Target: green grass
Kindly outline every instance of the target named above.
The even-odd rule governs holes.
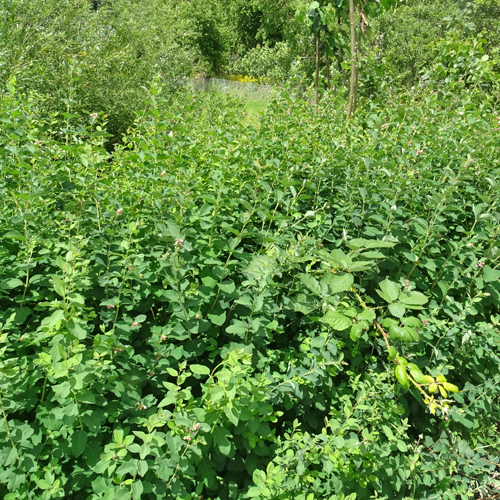
[[[260,117],[268,106],[268,99],[249,99],[243,101],[245,115],[244,120],[244,124],[248,126],[258,126]]]

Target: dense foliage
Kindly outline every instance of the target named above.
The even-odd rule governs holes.
[[[68,113],[60,130],[44,113],[40,96],[20,94],[13,78],[1,100],[0,322],[1,326],[0,402],[2,407],[0,492],[5,500],[39,498],[161,498],[384,499],[463,498],[495,492],[498,462],[500,302],[499,119],[494,100],[463,81],[387,97],[383,104],[368,103],[346,130],[342,95],[326,95],[320,108],[311,106],[307,95],[278,94],[256,128],[242,126],[242,109],[212,94],[179,94],[176,108],[159,79],[149,91],[147,106],[113,155],[103,147],[107,136],[102,116]]]
[[[495,498],[500,488],[500,116],[498,0],[435,2],[410,0],[385,13],[390,1],[364,3],[356,12],[356,44],[348,48],[348,2],[167,0],[3,0],[0,4],[0,424],[0,497],[7,499],[200,499],[347,500],[375,498],[391,500]],[[222,73],[243,82],[285,83],[266,102],[239,102],[213,92],[187,91],[184,78]],[[347,78],[355,65],[360,70],[358,112],[349,116]],[[316,67],[320,99],[308,91]]]

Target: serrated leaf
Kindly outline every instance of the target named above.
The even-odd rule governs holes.
[[[303,273],[299,275],[299,279],[301,283],[314,293],[318,295],[323,296],[325,291],[326,291],[320,284],[312,275]]]
[[[402,340],[402,339],[406,332],[405,333],[404,327],[402,327],[395,323],[394,323],[390,325],[389,330],[389,335],[391,339],[396,340]]]
[[[374,265],[374,261],[357,261],[348,266],[347,269],[348,271],[353,272],[357,272],[366,270],[373,269]]]
[[[413,328],[420,328],[421,326],[421,322],[418,318],[411,316],[410,316],[402,319],[403,324],[406,326]]]
[[[367,240],[363,238],[353,238],[355,239],[347,240],[346,245],[349,248],[353,250],[358,250],[365,247],[366,242],[367,244]]]
[[[386,302],[391,303],[398,299],[399,295],[399,286],[394,282],[386,278],[386,279],[379,284],[380,290],[377,289],[376,291]]]
[[[359,340],[360,339],[360,335],[363,330],[362,326],[358,323],[353,323],[350,330],[350,337],[353,342],[355,342]]]
[[[317,308],[317,303],[315,299],[309,294],[302,293],[293,298],[292,303],[293,309],[304,314],[308,314]]]
[[[447,398],[447,396],[448,396],[446,391],[442,385],[437,386],[439,387],[439,391],[441,395],[443,398]]]
[[[341,331],[345,330],[350,327],[351,321],[348,317],[340,313],[335,311],[329,310],[322,319],[322,321],[329,325],[333,330]]]
[[[438,388],[437,384],[435,383],[431,383],[429,386],[428,390],[431,394],[436,392]]]
[[[443,383],[448,381],[447,380],[446,377],[442,374],[440,374],[436,377],[436,381],[439,383]]]
[[[348,291],[354,282],[354,278],[352,274],[346,273],[341,273],[337,274],[327,273],[321,281],[321,284],[326,283],[332,293],[338,293]]]
[[[371,324],[376,318],[376,314],[374,311],[368,310],[364,310],[358,314],[357,315],[358,320],[363,321],[367,321]]]
[[[403,317],[406,311],[406,310],[405,306],[399,303],[390,303],[388,307],[389,311],[392,315],[396,317],[401,318]]]
[[[324,253],[325,259],[327,259],[332,265],[346,269],[348,269],[352,263],[352,259],[341,250],[339,249],[332,250],[334,251]]]

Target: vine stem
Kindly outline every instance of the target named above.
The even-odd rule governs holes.
[[[389,351],[391,346],[390,345],[388,339],[388,335],[375,318],[373,322],[373,323],[378,331],[381,333],[388,350]],[[351,292],[354,293],[360,304],[363,308],[364,309],[368,311],[373,311],[371,310],[373,309],[366,305],[366,304],[362,298],[354,288],[355,287],[351,287]],[[395,357],[394,362],[399,365],[399,361]]]

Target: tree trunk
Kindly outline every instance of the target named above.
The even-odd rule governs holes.
[[[330,64],[329,57],[327,53],[325,53],[325,59],[326,63],[325,67],[327,82],[327,88],[330,89],[331,87],[331,81],[330,68]]]
[[[357,108],[358,89],[359,81],[359,61],[360,57],[359,44],[357,44],[356,47],[356,65],[355,84],[354,95],[353,106],[353,110],[352,114],[354,115],[355,112]]]
[[[319,48],[320,46],[320,35],[319,30],[316,36],[316,63],[315,84],[315,91],[314,104],[317,105],[318,103],[318,94],[319,78],[320,56]]]
[[[356,102],[357,76],[357,52],[355,31],[354,10],[354,0],[349,0],[350,29],[351,55],[351,65],[350,88],[349,101],[347,113],[347,118],[348,120],[354,115],[355,111]]]

